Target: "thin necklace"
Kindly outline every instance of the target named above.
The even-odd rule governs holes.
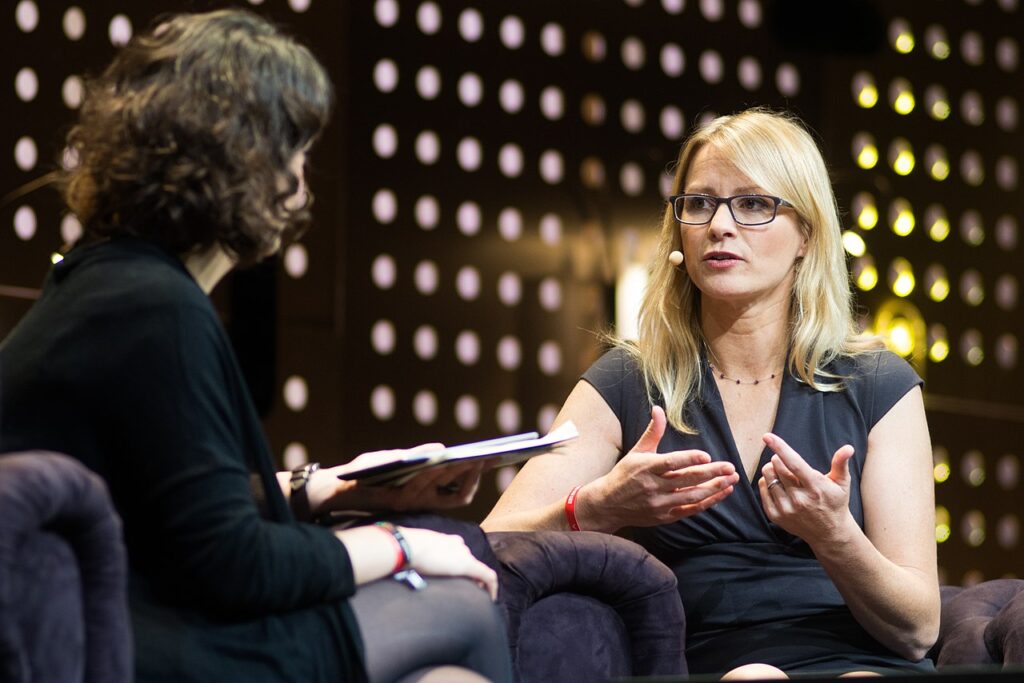
[[[729,377],[712,363],[710,359],[706,361],[712,372],[716,374],[719,379],[726,381],[733,382],[737,385],[757,385],[763,382],[774,380],[782,371],[773,373],[768,377],[760,379],[755,379],[751,381],[745,381],[738,379]],[[717,358],[710,346],[705,342],[704,344],[709,356],[717,362]]]
[[[727,376],[717,368],[709,360],[708,364],[709,368],[716,374],[719,379],[731,382],[733,382],[738,385],[757,385],[763,382],[774,380],[779,373],[773,373],[768,377],[760,379],[755,379],[751,381],[745,381],[733,378]]]

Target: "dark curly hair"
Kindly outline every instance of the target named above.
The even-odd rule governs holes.
[[[68,146],[77,162],[64,173],[62,189],[65,201],[83,224],[83,244],[119,235],[134,235],[154,242],[178,254],[194,253],[219,243],[244,266],[254,263],[298,236],[310,220],[308,205],[290,210],[284,200],[298,191],[298,178],[288,168],[289,162],[315,139],[328,121],[334,93],[324,68],[308,50],[253,13],[236,9],[202,14],[182,14],[158,21],[153,29],[130,40],[102,74],[89,82],[78,121],[68,134]]]

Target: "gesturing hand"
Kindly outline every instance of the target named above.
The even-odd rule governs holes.
[[[410,547],[410,566],[424,575],[443,576],[462,576],[472,579],[488,592],[493,600],[496,599],[498,587],[497,575],[492,569],[475,558],[461,536],[444,534],[428,530],[402,526],[401,530]]]
[[[731,462],[713,462],[709,454],[699,450],[690,450],[656,453],[657,447],[665,431],[666,419],[663,408],[656,406],[652,410],[652,419],[644,433],[629,452],[605,475],[586,485],[580,492],[577,504],[577,516],[584,528],[614,531],[624,526],[653,526],[693,515],[718,503],[730,494],[739,478]]]
[[[851,445],[843,445],[834,454],[830,470],[826,475],[814,469],[781,438],[773,434],[766,434],[762,439],[774,453],[770,462],[763,467],[759,488],[765,513],[771,521],[807,542],[826,541],[852,519],[849,510],[850,483],[849,462],[855,452]]]

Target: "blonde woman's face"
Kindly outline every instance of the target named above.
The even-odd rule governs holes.
[[[796,262],[806,252],[806,240],[801,230],[799,219],[792,208],[780,205],[774,220],[766,225],[749,228],[736,224],[727,204],[722,202],[709,223],[704,225],[679,225],[687,274],[702,293],[704,306],[718,302],[732,306],[748,306],[790,301]],[[698,151],[690,164],[682,192],[725,197],[749,194],[773,195],[758,186],[713,146],[707,145]]]

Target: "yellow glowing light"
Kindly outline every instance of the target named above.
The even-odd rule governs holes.
[[[909,91],[901,91],[893,103],[893,108],[898,114],[903,115],[909,114],[914,110],[916,103],[913,93]]]
[[[843,244],[846,251],[853,256],[858,257],[863,256],[866,252],[866,245],[862,237],[853,231],[845,231],[842,236]]]
[[[942,463],[935,465],[933,470],[934,480],[937,483],[943,483],[949,478],[951,471],[949,465],[945,463]]]
[[[878,273],[876,267],[869,265],[864,267],[864,268],[857,277],[857,286],[864,291],[870,291],[877,285],[878,279]]]
[[[944,60],[948,58],[951,52],[949,44],[945,41],[935,41],[931,47],[931,53],[933,57],[938,60]]]
[[[871,144],[866,144],[861,150],[857,157],[857,162],[860,167],[864,169],[871,169],[877,164],[879,156],[877,148]]]
[[[949,281],[944,277],[938,277],[929,289],[929,295],[932,300],[938,302],[944,301],[948,297],[950,290]]]
[[[949,164],[945,159],[941,159],[934,162],[931,167],[930,172],[933,179],[940,181],[944,181],[949,176],[950,170]]]
[[[929,359],[936,363],[944,361],[948,356],[950,350],[948,342],[944,338],[933,342],[929,351]]]
[[[857,220],[858,226],[864,230],[871,230],[877,225],[879,217],[877,209],[873,204],[869,204],[862,209]]]
[[[899,355],[905,357],[912,353],[916,343],[913,332],[908,322],[904,319],[899,319],[894,322],[889,330],[889,336],[890,348]]]
[[[916,221],[913,213],[908,209],[902,209],[898,214],[892,225],[893,232],[899,236],[907,236],[913,231],[916,225]]]
[[[877,104],[879,97],[877,88],[872,84],[867,84],[861,88],[857,96],[857,104],[863,108],[868,109],[873,107]]]
[[[916,282],[913,273],[908,270],[901,270],[892,283],[892,290],[898,297],[905,297],[913,292]]]
[[[902,54],[908,54],[915,48],[915,41],[913,35],[908,32],[901,32],[895,41],[895,49]]]
[[[55,264],[59,263],[64,259],[63,255],[57,252],[53,252],[50,257],[51,263],[55,265]]]
[[[944,241],[950,233],[950,222],[945,218],[937,218],[932,224],[929,230],[929,235],[933,241],[940,242]]]
[[[931,106],[931,114],[934,119],[942,121],[948,118],[951,113],[951,109],[949,103],[944,100],[936,100]]]
[[[901,176],[905,176],[912,172],[915,166],[915,158],[913,154],[910,150],[904,149],[898,153],[892,164],[894,171]]]
[[[951,537],[951,530],[949,524],[936,524],[936,543],[944,543]]]

